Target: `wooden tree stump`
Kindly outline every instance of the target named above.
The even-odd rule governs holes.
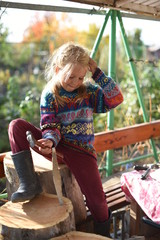
[[[84,199],[79,186],[75,178],[68,168],[65,164],[60,164],[59,167],[62,180],[62,186],[63,196],[64,196],[71,200],[73,206],[76,224],[77,224],[84,221],[87,217],[85,203],[84,204]],[[51,194],[56,194],[55,185],[54,187],[53,179],[52,166],[52,162],[48,160],[39,154],[32,150],[33,162],[34,162],[35,170],[38,176],[40,182],[43,189],[43,192]],[[9,153],[5,156],[4,161],[4,167],[5,173],[7,180],[7,191],[9,200],[10,200],[11,194],[16,191],[19,185],[19,180],[16,172],[14,166],[13,162],[10,155],[12,153]]]
[[[71,202],[68,198],[63,198],[64,204],[60,206],[57,196],[50,194],[41,194],[30,201],[26,201],[22,203],[13,203],[9,201],[0,208],[0,223],[2,226],[1,233],[5,240],[42,240],[49,239],[56,236],[75,230],[75,223],[74,218],[73,207]]]
[[[6,154],[7,153],[0,153],[0,178],[1,178],[5,177],[3,164],[3,160]]]
[[[73,232],[70,232],[66,234],[59,237],[56,237],[49,240],[108,240],[111,238],[104,237],[99,235],[87,233],[80,232],[76,231],[71,231]]]

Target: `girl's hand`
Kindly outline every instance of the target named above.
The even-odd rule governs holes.
[[[43,146],[39,147],[39,151],[40,151],[44,154],[48,154],[52,153],[53,142],[49,139],[39,139],[38,142],[42,144],[41,145]]]
[[[97,68],[97,64],[91,57],[89,60],[89,70],[92,74],[92,76],[95,72]]]

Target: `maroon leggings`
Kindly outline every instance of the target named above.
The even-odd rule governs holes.
[[[82,192],[86,198],[87,205],[92,215],[96,221],[101,222],[108,220],[108,207],[106,201],[105,195],[103,191],[102,184],[96,160],[92,155],[86,154],[83,152],[79,152],[73,149],[68,148],[68,147],[61,144],[61,141],[56,148],[57,153],[59,153],[64,156],[63,161],[70,169],[74,175],[80,187]],[[26,131],[31,131],[33,135],[37,140],[42,138],[42,133],[40,129],[36,127],[22,119],[16,119],[10,123],[8,132],[11,149],[13,154],[25,150],[29,150],[30,148],[29,144],[26,138]],[[58,158],[58,162],[62,164],[62,159]],[[46,158],[51,160],[51,155],[46,156]],[[36,147],[34,150],[42,155]]]

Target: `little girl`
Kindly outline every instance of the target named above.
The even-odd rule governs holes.
[[[43,147],[34,148],[34,150],[51,160],[51,151],[52,147],[56,148],[59,163],[65,163],[70,169],[74,175],[82,191],[86,198],[87,205],[94,219],[95,233],[105,236],[109,236],[109,229],[111,214],[108,208],[97,164],[97,159],[95,150],[93,145],[94,141],[93,113],[104,113],[122,103],[123,99],[122,93],[117,85],[111,78],[106,76],[97,66],[96,62],[90,58],[87,50],[77,44],[71,43],[66,43],[59,48],[52,56],[49,60],[46,69],[46,77],[49,81],[42,93],[41,97],[40,108],[41,112],[40,129],[22,119],[17,119],[12,121],[9,126],[9,137],[12,153],[12,158],[20,181],[20,185],[17,191],[12,194],[11,201],[14,202],[29,200],[33,198],[42,191],[35,173],[29,144],[26,138],[26,131],[31,131],[36,140],[40,142]],[[95,84],[84,80],[88,71],[90,71]]]

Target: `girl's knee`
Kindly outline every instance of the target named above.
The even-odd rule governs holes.
[[[15,119],[10,122],[8,128],[8,133],[19,131],[19,129],[23,127],[24,123],[24,120],[20,118],[16,119]]]

